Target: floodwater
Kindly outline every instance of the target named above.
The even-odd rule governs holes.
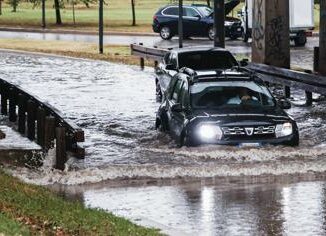
[[[0,52],[0,77],[18,84],[27,90],[45,100],[63,112],[66,116],[85,130],[86,141],[83,145],[86,149],[87,155],[85,160],[69,160],[66,172],[52,170],[51,166],[52,154],[48,157],[43,168],[37,171],[22,168],[10,169],[12,173],[25,181],[42,185],[51,185],[68,196],[82,200],[90,207],[100,207],[129,218],[137,223],[161,228],[170,234],[231,235],[289,234],[320,235],[325,234],[325,184],[323,176],[326,171],[326,102],[322,97],[314,96],[318,101],[310,108],[295,106],[288,112],[297,120],[300,131],[301,141],[299,148],[280,147],[246,148],[207,146],[192,148],[176,148],[173,142],[165,135],[154,130],[155,112],[158,106],[155,100],[155,90],[152,68],[142,72],[136,67],[96,61]],[[303,92],[296,91],[292,100],[299,105],[303,102]]]

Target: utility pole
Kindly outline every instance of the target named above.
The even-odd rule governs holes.
[[[322,75],[326,76],[326,67],[324,66],[326,62],[326,19],[326,0],[320,0],[320,25],[319,44],[319,63],[318,61],[319,67],[319,73]]]
[[[103,54],[103,0],[99,0],[99,53],[102,54]]]
[[[214,31],[214,47],[218,47],[225,48],[225,25],[224,27],[225,19],[225,7],[224,0],[214,0],[214,27],[213,25]]]
[[[178,27],[179,43],[179,48],[182,48],[183,46],[183,0],[179,0],[179,12]]]
[[[46,22],[45,7],[45,0],[42,0],[42,28],[46,28]]]

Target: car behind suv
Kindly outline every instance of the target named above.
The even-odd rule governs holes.
[[[171,79],[164,99],[157,112],[156,127],[163,131],[168,132],[176,141],[180,146],[185,145],[190,146],[202,144],[224,144],[246,146],[258,146],[266,144],[278,144],[295,146],[299,144],[299,135],[296,122],[286,114],[283,109],[287,109],[291,107],[290,103],[284,100],[276,101],[268,89],[258,77],[250,72],[244,72],[239,66],[238,69],[220,70],[202,73],[188,68],[184,68]]]
[[[221,70],[229,69],[235,66],[238,66],[238,63],[232,54],[228,51],[224,49],[220,48],[216,48],[199,46],[199,47],[184,48],[180,49],[175,49],[170,51],[166,54],[161,62],[156,69],[156,93],[159,102],[166,91],[172,77],[177,74],[180,69],[184,67],[191,68],[197,71],[210,71],[218,69],[223,69]]]
[[[185,37],[198,36],[203,37],[207,37],[211,40],[215,39],[214,38],[214,31],[213,26],[214,22],[213,17],[213,11],[210,7],[203,5],[183,5],[183,29]],[[178,34],[178,20],[179,10],[178,6],[174,5],[169,5],[159,9],[153,18],[153,31],[160,34],[161,38],[165,40],[170,40],[173,36]],[[231,39],[235,39],[242,36],[242,31],[241,20],[230,19],[225,21],[225,33],[226,37],[230,37]],[[226,15],[233,9],[229,10],[228,11],[226,7]],[[234,2],[240,2],[236,0]]]

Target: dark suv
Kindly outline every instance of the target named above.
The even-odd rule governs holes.
[[[172,50],[166,54],[161,62],[156,69],[156,92],[158,101],[160,101],[163,95],[169,84],[172,77],[177,74],[180,69],[184,67],[191,68],[197,71],[209,71],[219,69],[226,70],[224,69],[229,69],[235,66],[238,66],[238,63],[232,54],[228,51],[224,49],[220,48],[216,48],[199,46],[199,47],[184,48],[180,49],[176,49]]]
[[[197,36],[202,37],[209,37],[210,41],[214,39],[214,31],[213,26],[214,22],[213,17],[213,11],[210,7],[203,5],[183,5],[183,29],[185,37]],[[178,6],[174,5],[168,5],[158,10],[158,12],[154,15],[153,20],[153,31],[160,34],[161,38],[165,40],[170,40],[173,36],[178,34],[178,20],[179,10]],[[242,36],[243,29],[240,20],[231,19],[225,21],[225,35],[232,39],[236,39]]]
[[[278,144],[296,146],[299,144],[299,136],[297,124],[283,109],[287,109],[291,107],[290,103],[284,100],[277,101],[264,84],[258,77],[250,72],[245,72],[237,66],[233,69],[227,70],[217,70],[210,73],[196,72],[188,68],[181,69],[179,73],[174,76],[170,82],[164,99],[157,112],[156,127],[163,131],[169,132],[180,146],[185,145],[190,146],[202,144],[222,144],[246,146],[258,146],[268,144]]]

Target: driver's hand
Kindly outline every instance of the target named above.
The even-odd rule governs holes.
[[[243,97],[242,95],[241,100],[246,101],[251,100],[251,96],[247,95],[244,96]]]

